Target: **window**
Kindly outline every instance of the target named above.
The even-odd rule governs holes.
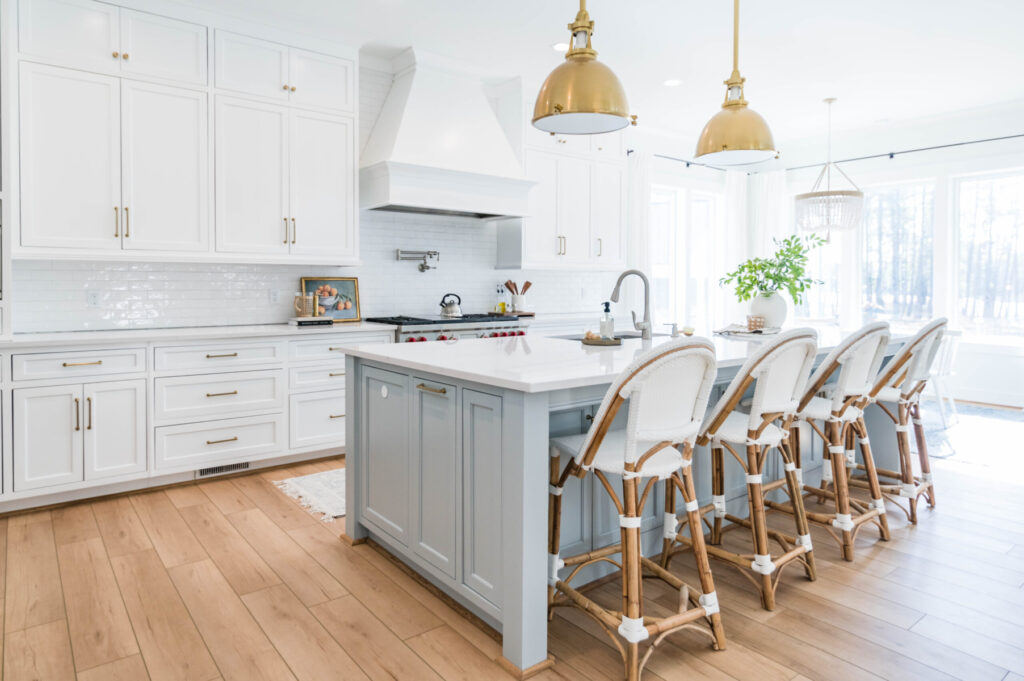
[[[926,181],[869,188],[865,190],[865,203],[862,224],[863,237],[862,288],[863,317],[865,322],[880,320],[922,322],[932,317],[933,301],[933,249],[934,181]]]
[[[652,317],[660,323],[671,322],[694,326],[705,332],[714,324],[713,314],[717,301],[719,272],[709,256],[714,248],[713,235],[720,231],[716,226],[721,219],[723,208],[722,193],[660,185],[653,185],[651,195],[650,214],[650,251],[652,295]]]
[[[964,178],[955,183],[957,213],[957,305],[960,325],[967,330],[983,333],[1021,333],[1024,329],[1024,173]]]

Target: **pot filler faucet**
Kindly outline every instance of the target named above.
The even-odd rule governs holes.
[[[648,278],[642,271],[635,269],[631,269],[625,271],[619,276],[611,296],[611,301],[615,302],[619,302],[621,284],[626,277],[630,275],[636,275],[642,280],[644,288],[644,316],[643,321],[637,323],[637,316],[635,311],[631,311],[634,327],[636,330],[641,331],[641,336],[643,340],[650,340],[652,337],[652,326],[650,310],[650,286]]]

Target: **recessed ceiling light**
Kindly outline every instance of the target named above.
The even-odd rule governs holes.
[[[676,87],[680,85],[681,81],[677,79],[670,79],[663,82],[664,86],[669,87]]]
[[[565,53],[569,48],[569,44],[564,42],[560,42],[552,45],[553,49],[558,52]]]

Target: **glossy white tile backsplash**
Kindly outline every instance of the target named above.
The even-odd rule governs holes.
[[[496,284],[508,278],[533,281],[527,300],[539,312],[566,312],[595,311],[595,318],[615,283],[615,273],[512,271],[494,269],[496,242],[494,224],[468,218],[365,212],[361,216],[361,254],[365,265],[354,267],[291,266],[37,261],[15,261],[13,270],[12,325],[15,332],[33,332],[248,324],[284,322],[291,314],[292,297],[302,276],[358,276],[363,316],[437,313],[441,296],[450,291],[462,296],[464,312],[484,311],[494,305]],[[395,249],[440,250],[438,269],[420,273],[415,262],[395,260]]]

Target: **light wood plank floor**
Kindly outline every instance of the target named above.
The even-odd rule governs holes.
[[[0,611],[3,615],[2,672],[4,681],[164,681],[331,681],[335,679],[479,680],[508,678],[495,662],[501,651],[497,635],[464,616],[371,545],[351,547],[336,539],[343,523],[322,523],[276,489],[272,481],[344,465],[338,459],[0,519]],[[713,564],[729,643],[727,651],[713,652],[702,638],[685,632],[673,636],[652,658],[644,678],[657,681],[924,679],[1024,680],[1024,466],[1018,462],[1000,467],[936,460],[939,509],[922,513],[919,527],[909,527],[892,508],[893,541],[881,544],[869,528],[861,534],[855,563],[841,562],[836,545],[817,528],[814,535],[820,578],[811,584],[795,568],[784,573],[777,611],[763,612],[751,587],[735,571]],[[561,609],[551,625],[549,642],[558,664],[538,677],[542,681],[612,680],[621,679],[619,658],[601,631],[577,610]],[[653,581],[646,583],[648,607],[655,611],[673,607],[675,594]],[[688,556],[677,557],[674,569],[696,582]],[[613,605],[617,601],[617,582],[594,590]]]

